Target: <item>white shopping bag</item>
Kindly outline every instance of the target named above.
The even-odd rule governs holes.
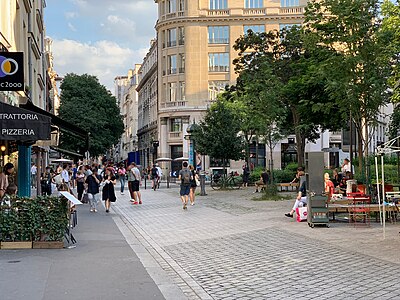
[[[307,219],[307,207],[300,207],[296,208],[296,218],[297,222],[299,222],[306,221]]]

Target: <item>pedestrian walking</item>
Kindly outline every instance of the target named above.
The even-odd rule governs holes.
[[[119,168],[118,170],[118,174],[121,187],[121,195],[124,195],[124,190],[126,178],[126,171],[125,167],[123,163],[121,163]]]
[[[61,175],[63,183],[64,183],[69,186],[70,186],[70,181],[69,166],[68,164],[64,164],[63,167],[63,171],[62,169]]]
[[[191,165],[190,164],[189,169],[191,173],[192,179],[191,177],[190,192],[189,197],[190,199],[190,203],[192,206],[195,205],[195,193],[197,186],[197,182],[199,179],[197,174],[193,166]]]
[[[186,210],[187,208],[188,200],[190,192],[191,183],[192,177],[191,171],[188,168],[188,164],[187,162],[183,162],[183,167],[181,171],[179,172],[178,181],[179,179],[181,183],[180,186],[180,197],[183,205],[183,209]]]
[[[41,190],[42,196],[48,195],[49,197],[52,193],[51,182],[52,184],[52,175],[51,168],[48,166],[47,166],[44,173],[42,174],[41,179],[41,186],[42,192]]]
[[[130,202],[134,202],[135,200],[135,194],[133,190],[133,183],[135,180],[134,174],[133,174],[132,170],[134,166],[134,165],[133,161],[128,167],[127,169],[127,173],[128,187],[130,195]]]
[[[33,162],[31,165],[31,186],[32,188],[36,188],[37,180],[37,168],[35,164]]]
[[[107,167],[105,170],[104,180],[104,184],[102,194],[102,198],[105,203],[106,213],[108,213],[110,208],[111,202],[115,202],[116,200],[114,186],[116,183],[116,178],[114,174],[114,169],[111,167]]]
[[[136,163],[133,162],[132,165],[132,169],[131,167],[130,173],[132,173],[133,179],[132,184],[133,200],[134,200],[132,204],[136,205],[137,204],[142,204],[141,193],[140,194],[141,177],[139,169],[137,167]]]
[[[77,171],[76,178],[77,187],[78,199],[80,202],[82,199],[82,197],[84,190],[85,177],[84,170],[83,166],[79,166]]]
[[[90,207],[90,211],[93,212],[97,212],[98,197],[99,191],[100,183],[102,179],[98,172],[97,168],[95,168],[94,170],[93,168],[91,175],[87,176],[86,181],[87,187],[88,185],[87,191],[89,199]]]

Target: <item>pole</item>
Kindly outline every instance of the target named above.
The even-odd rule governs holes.
[[[386,220],[385,205],[386,205],[385,202],[386,198],[385,191],[385,184],[384,179],[385,181],[384,174],[384,157],[382,154],[381,159],[382,177],[382,187],[383,211],[383,239],[387,238],[386,237],[386,223],[385,225]]]
[[[377,192],[378,200],[379,210],[380,222],[382,226],[382,215],[381,198],[380,193],[379,176],[378,159],[377,155],[376,157],[375,155],[375,160],[376,176],[376,180]]]
[[[353,163],[353,128],[352,113],[350,109],[350,118],[349,116],[350,122],[350,146],[349,150],[350,154],[349,160],[350,158],[350,165],[352,169]]]

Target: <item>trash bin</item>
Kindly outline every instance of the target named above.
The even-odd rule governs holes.
[[[329,227],[328,204],[328,197],[326,196],[310,196],[308,201],[307,208],[308,206],[307,213],[307,218],[308,224],[312,229],[316,225],[323,225],[327,227]]]

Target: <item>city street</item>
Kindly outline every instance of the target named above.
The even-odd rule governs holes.
[[[150,189],[143,191],[143,205],[131,205],[127,194],[120,196],[113,208],[114,218],[128,241],[134,237],[141,243],[133,242],[132,249],[136,251],[145,268],[151,270],[156,263],[160,268],[153,278],[157,285],[158,276],[170,278],[184,293],[188,299],[317,299],[394,299],[400,297],[400,283],[396,275],[400,266],[400,238],[398,225],[389,224],[384,241],[380,225],[373,223],[371,228],[355,228],[343,223],[331,224],[331,228],[309,228],[306,223],[298,223],[283,216],[293,201],[253,201],[253,189],[223,192],[208,191],[209,195],[205,197],[197,196],[196,206],[189,206],[187,211],[182,210],[177,188],[163,189],[155,191]],[[160,288],[166,298],[167,289]]]

